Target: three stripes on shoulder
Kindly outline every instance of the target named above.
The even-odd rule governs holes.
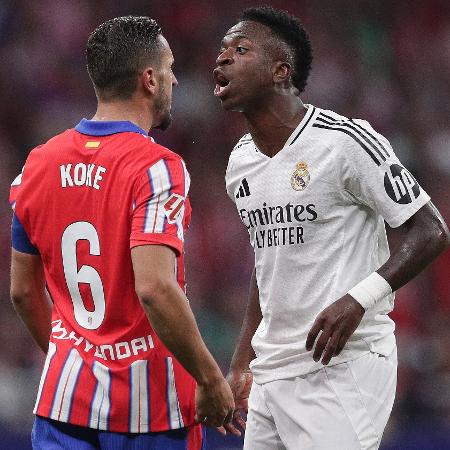
[[[319,113],[314,124],[312,126],[316,128],[319,128],[338,131],[346,134],[354,139],[365,151],[375,163],[378,167],[392,155],[386,147],[374,134],[351,119],[345,119],[337,120],[323,113]]]

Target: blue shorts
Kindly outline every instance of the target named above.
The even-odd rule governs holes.
[[[192,432],[199,431],[197,427],[185,428],[165,432],[145,433],[120,433],[97,430],[56,421],[47,418],[36,416],[32,432],[32,444],[33,450],[206,450],[205,427],[201,431],[201,436],[192,439]]]

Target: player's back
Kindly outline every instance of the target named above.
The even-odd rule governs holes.
[[[37,414],[80,425],[115,431],[147,432],[181,427],[192,423],[195,385],[191,378],[161,343],[151,328],[135,292],[130,247],[149,244],[170,245],[177,253],[177,274],[180,285],[184,289],[183,252],[183,229],[190,206],[186,202],[189,184],[189,176],[180,157],[154,142],[137,127],[128,122],[98,122],[82,121],[75,130],[68,130],[32,152],[26,162],[16,203],[16,214],[43,261],[48,289],[54,303],[50,346],[36,405]]]

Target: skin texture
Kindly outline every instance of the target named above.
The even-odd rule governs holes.
[[[251,344],[252,338],[258,326],[262,319],[262,315],[259,302],[259,293],[256,278],[256,271],[253,269],[250,285],[246,310],[237,345],[233,355],[227,379],[233,393],[235,401],[235,412],[233,416],[233,422],[226,427],[228,431],[235,435],[240,436],[240,432],[238,427],[245,429],[245,423],[244,416],[248,411],[248,399],[253,379],[249,366],[250,362],[255,358],[255,354]]]
[[[10,294],[15,310],[25,324],[31,335],[43,352],[46,353],[48,349],[48,345],[51,328],[51,319],[52,303],[46,291],[46,285],[44,273],[44,268],[40,256],[22,253],[13,249],[11,261],[11,277]]]
[[[234,408],[233,395],[218,366],[203,342],[193,315],[186,298],[176,281],[174,274],[175,254],[170,248],[160,245],[145,245],[133,249],[131,253],[135,278],[135,288],[147,317],[161,340],[193,377],[197,381],[196,402],[196,422],[218,427],[231,421]],[[177,81],[172,71],[173,56],[167,41],[160,35],[162,48],[160,61],[144,68],[138,76],[136,90],[130,100],[117,100],[99,101],[93,120],[106,121],[130,121],[145,130],[156,128],[167,129],[171,119],[170,113],[173,87],[177,85]],[[40,256],[25,254],[12,250],[11,284],[11,297],[17,312],[42,350],[47,351],[50,332],[51,304],[46,296],[43,266]]]
[[[206,416],[206,425],[221,426],[224,422],[230,422],[234,408],[234,404],[230,390],[215,361],[207,349],[202,339],[186,297],[176,280],[173,268],[175,264],[175,254],[170,248],[158,245],[149,245],[133,248],[131,253],[135,278],[135,289],[152,326],[161,340],[183,366],[197,380],[196,404],[197,402],[196,420],[201,423]]]
[[[243,113],[253,139],[259,150],[269,156],[274,156],[283,146],[305,114],[306,109],[298,96],[298,89],[293,86],[290,80],[292,73],[291,63],[276,58],[280,53],[279,46],[274,44],[274,38],[269,28],[263,25],[252,22],[240,22],[229,30],[223,39],[214,74],[216,79],[219,73],[229,80],[229,84],[220,99],[224,109]]]
[[[288,52],[283,52],[283,47],[274,43],[274,37],[268,26],[248,21],[238,23],[227,32],[222,42],[214,73],[216,84],[215,95],[219,97],[225,110],[241,112],[244,116],[253,139],[259,150],[271,158],[280,151],[305,114],[305,108],[290,80],[292,69]],[[394,291],[412,279],[448,247],[450,239],[448,229],[437,209],[430,201],[399,228],[404,232],[403,238],[388,260],[377,272],[387,280]],[[354,298],[347,294],[320,312],[307,337],[306,350],[313,350],[311,357],[325,365],[329,363],[332,357],[339,354],[361,321],[365,310]],[[250,380],[249,365],[254,356],[251,346],[251,340],[261,320],[258,291],[255,276],[253,272],[250,288],[249,300],[240,335],[227,378],[234,394],[237,410],[247,408]],[[242,416],[235,414],[232,424],[225,427],[232,433],[239,434],[238,426],[243,428]],[[230,83],[224,88],[218,88],[226,81]]]

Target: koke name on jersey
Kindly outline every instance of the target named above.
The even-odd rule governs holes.
[[[102,174],[106,173],[106,168],[92,164],[85,164],[80,162],[74,165],[70,163],[65,165],[61,165],[60,167],[61,185],[63,188],[77,186],[83,186],[92,187],[98,190],[102,187],[98,184],[104,179]]]

